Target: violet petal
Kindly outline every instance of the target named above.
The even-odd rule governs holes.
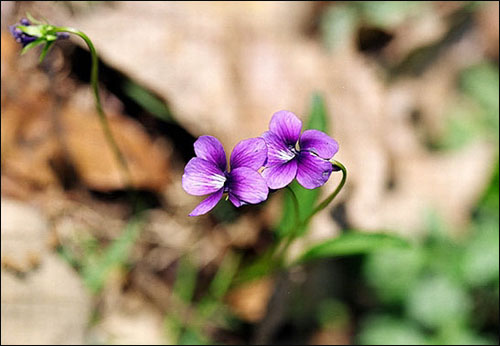
[[[313,152],[323,159],[331,159],[337,152],[339,148],[337,141],[332,138],[322,131],[311,129],[303,132],[300,138],[299,143],[301,151],[305,150]]]
[[[267,166],[273,166],[279,164],[283,164],[291,160],[297,156],[287,145],[283,140],[271,131],[267,131],[260,136],[265,140],[267,147],[267,162],[264,164]]]
[[[263,166],[266,160],[267,156],[267,146],[265,141],[261,138],[252,138],[250,139],[242,140],[235,146],[231,154],[230,163],[231,169],[235,169],[239,167],[247,167],[252,169],[257,170]]]
[[[228,196],[229,200],[231,201],[234,206],[239,207],[243,205],[244,203],[238,199],[238,198],[233,195],[234,194],[229,193]]]
[[[274,189],[279,189],[284,187],[291,183],[295,177],[297,173],[297,160],[295,159],[288,162],[267,167],[266,167],[262,173],[263,178],[264,177],[269,188]]]
[[[280,137],[286,144],[291,145],[295,145],[299,138],[302,126],[301,120],[293,113],[288,111],[282,110],[274,113],[269,125],[270,131],[274,133]]]
[[[268,187],[263,177],[256,171],[247,167],[240,167],[231,171],[229,174],[227,185],[230,196],[236,197],[239,201],[251,204],[259,203],[267,199],[268,195]],[[237,206],[237,205],[233,202]]]
[[[189,215],[190,216],[197,216],[205,214],[211,210],[215,207],[222,197],[224,188],[222,188],[217,191],[213,193],[208,197],[205,199],[200,203],[198,205]]]
[[[199,196],[209,194],[215,192],[224,186],[226,179],[224,173],[213,163],[201,158],[195,157],[190,160],[186,166],[182,178],[182,187],[188,194]]]
[[[308,189],[313,189],[321,186],[326,183],[330,176],[332,172],[332,164],[328,161],[319,157],[311,152],[305,151],[301,151],[298,158],[297,181],[304,187]]]
[[[226,155],[224,149],[222,145],[218,139],[212,136],[205,135],[199,137],[194,144],[194,149],[197,157],[201,158],[213,163],[223,171],[227,170],[227,164]]]

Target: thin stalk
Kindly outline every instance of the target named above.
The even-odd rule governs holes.
[[[292,227],[288,235],[287,235],[285,244],[281,248],[277,247],[278,250],[276,255],[275,255],[280,266],[283,261],[284,256],[287,250],[291,243],[295,238],[300,225],[299,203],[295,193],[292,188],[288,184],[287,188],[287,192],[289,192],[292,199],[292,202],[294,206],[294,222]]]
[[[296,223],[285,244],[281,249],[279,253],[279,259],[281,265],[282,263],[286,252],[290,246],[297,236],[296,231],[302,227],[306,227],[314,215],[320,211],[326,208],[331,202],[338,194],[341,190],[345,184],[347,177],[347,170],[343,164],[333,159],[332,165],[338,166],[341,170],[343,174],[341,180],[339,184],[332,194],[331,194],[316,207],[301,223],[300,219],[296,219]],[[294,193],[293,194],[297,203],[296,215],[298,215],[298,202],[296,197]],[[292,192],[291,188],[287,188]]]
[[[342,177],[341,181],[333,193],[320,203],[302,223],[303,225],[307,225],[313,216],[319,212],[320,211],[326,208],[335,197],[336,197],[343,187],[346,181],[347,177],[347,171],[344,165],[338,161],[334,160],[333,160],[332,164],[340,168],[343,174]]]
[[[69,27],[57,27],[54,31],[61,32],[66,32],[74,34],[78,36],[84,40],[88,47],[90,52],[92,61],[90,82],[92,87],[96,109],[106,138],[118,162],[127,188],[132,187],[132,177],[127,162],[114,137],[106,115],[102,107],[98,85],[98,56],[95,48],[89,37],[84,33],[76,29]]]

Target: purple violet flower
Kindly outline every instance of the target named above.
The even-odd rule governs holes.
[[[200,136],[194,144],[194,148],[196,156],[187,163],[182,178],[182,187],[187,193],[197,196],[211,194],[197,206],[188,216],[195,216],[202,215],[213,209],[226,192],[230,201],[237,207],[247,204],[257,204],[267,199],[269,191],[265,180],[257,170],[264,165],[267,155],[267,149],[265,141],[261,138],[253,138],[240,141],[234,148],[231,154],[230,161],[231,171],[227,169],[226,155],[222,145],[214,136]]]
[[[269,125],[269,130],[261,136],[266,142],[268,149],[268,158],[262,175],[266,180],[268,187],[272,189],[280,189],[291,183],[295,177],[304,188],[313,189],[322,186],[329,178],[333,169],[333,165],[329,160],[337,153],[339,146],[337,142],[322,131],[312,129],[304,131],[301,136],[302,122],[294,113],[282,110],[274,113]],[[297,148],[297,141],[300,147]]]
[[[21,29],[17,28],[18,25],[30,26],[31,24],[29,20],[25,18],[22,18],[19,24],[17,24],[9,26],[9,29],[13,37],[15,38],[16,42],[21,43],[24,48],[27,44],[28,44],[36,40],[38,37],[25,34]]]
[[[16,42],[21,43],[23,47],[34,41],[40,37],[26,34],[18,27],[19,25],[26,26],[30,26],[31,22],[26,18],[22,18],[19,23],[9,26],[9,29]],[[70,37],[69,34],[70,33],[62,32],[55,33],[57,40],[63,39],[67,39]]]

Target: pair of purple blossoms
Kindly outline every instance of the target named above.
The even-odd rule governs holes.
[[[222,197],[224,193],[228,193],[228,199],[237,207],[247,204],[256,204],[266,200],[270,189],[274,190],[284,188],[296,178],[299,184],[308,189],[312,189],[322,186],[329,178],[334,168],[330,160],[338,150],[339,146],[336,141],[323,132],[313,129],[304,131],[301,136],[302,122],[294,113],[287,111],[279,111],[274,114],[269,125],[269,131],[265,132],[260,138],[253,138],[240,141],[234,148],[231,154],[230,163],[231,171],[227,167],[226,155],[222,145],[214,136],[200,136],[194,144],[194,148],[196,156],[189,161],[182,177],[182,185],[184,190],[191,195],[200,196],[210,194],[188,215],[193,216],[203,215],[213,209]],[[263,167],[262,173],[258,171]]]

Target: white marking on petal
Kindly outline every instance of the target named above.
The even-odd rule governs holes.
[[[288,161],[294,158],[295,156],[292,152],[284,150],[279,150],[276,154],[276,156],[285,161]]]
[[[221,175],[214,175],[210,176],[212,182],[214,182],[214,184],[219,185],[219,184],[222,185],[225,183],[226,179],[226,177]]]

